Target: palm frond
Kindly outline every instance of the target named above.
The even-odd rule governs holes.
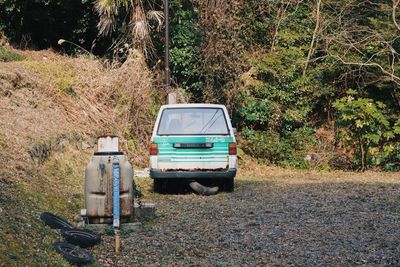
[[[120,9],[122,8],[131,12],[131,19],[130,24],[133,43],[141,49],[147,57],[154,52],[154,46],[151,39],[151,29],[149,20],[153,20],[157,22],[157,28],[159,31],[163,23],[164,17],[163,13],[160,11],[151,10],[146,13],[145,8],[145,0],[95,0],[95,11],[99,14],[100,20],[98,24],[99,34],[104,35],[108,35],[115,31],[116,23],[116,18]]]
[[[163,24],[164,18],[164,13],[162,11],[150,10],[151,11],[147,12],[147,17],[149,20],[153,20],[157,22],[157,30],[160,30]]]
[[[130,0],[95,0],[95,11],[99,14],[100,18],[98,25],[99,33],[103,35],[107,35],[111,34],[111,32],[115,30],[115,19],[118,14],[119,7],[128,10],[133,1]]]
[[[99,30],[99,34],[102,35],[106,36],[111,34],[115,29],[115,16],[109,16],[103,15],[101,16],[98,24],[97,27]]]

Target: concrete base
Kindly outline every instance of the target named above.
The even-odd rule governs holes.
[[[102,234],[112,234],[114,229],[112,225],[113,224],[85,224],[82,222],[77,225],[77,228],[82,229],[86,229]],[[132,231],[139,230],[141,226],[141,222],[135,222],[131,223],[124,223],[120,225],[120,230],[124,232],[128,232]]]
[[[138,203],[134,203],[134,215],[135,219],[140,220],[152,219],[155,218],[155,204],[153,203],[144,203],[140,205]]]
[[[113,225],[105,223],[103,224],[88,223],[87,217],[80,215],[75,216],[75,222],[76,222],[75,226],[80,229],[84,228],[90,230],[100,233],[105,233],[113,230]],[[135,221],[147,220],[155,218],[155,203],[143,203],[139,204],[134,202],[134,217]],[[137,230],[141,226],[141,222],[134,222],[126,223],[122,222],[120,226],[121,231],[132,231]],[[84,215],[87,213],[83,213]]]

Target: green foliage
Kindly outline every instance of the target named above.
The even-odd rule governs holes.
[[[378,155],[373,158],[373,164],[377,165],[381,165],[385,171],[400,171],[400,146],[399,142],[392,142],[394,143],[387,144],[383,147],[383,151],[381,151]]]
[[[266,126],[270,129],[275,130],[279,130],[283,129],[288,130],[303,126],[306,122],[312,111],[315,104],[314,92],[319,91],[318,84],[313,81],[311,77],[305,77],[300,74],[301,66],[302,54],[299,49],[282,49],[275,53],[269,53],[261,60],[254,62],[257,72],[257,79],[263,83],[254,88],[247,88],[242,94],[242,105],[240,112],[244,120],[244,124],[251,123],[253,128],[262,128]]]
[[[309,165],[304,159],[308,152],[312,151],[315,142],[312,136],[313,130],[309,122],[314,110],[318,103],[317,96],[321,94],[320,85],[312,76],[301,76],[301,71],[303,55],[301,49],[291,48],[279,48],[277,52],[269,53],[259,60],[253,62],[256,72],[255,76],[260,83],[255,86],[248,86],[240,94],[237,101],[241,103],[238,113],[240,124],[243,128],[242,134],[246,144],[243,149],[255,157],[265,158],[275,164],[293,167],[305,168]]]
[[[245,84],[236,99],[238,104],[237,119],[247,146],[247,152],[257,157],[267,158],[276,164],[283,164],[285,160],[293,158],[289,151],[294,154],[302,150],[294,143],[308,142],[297,135],[291,135],[306,127],[317,127],[330,128],[334,121],[341,129],[336,142],[345,146],[351,144],[352,150],[346,150],[346,158],[351,157],[354,150],[356,154],[355,162],[363,169],[372,165],[381,167],[387,170],[394,170],[398,168],[398,147],[399,137],[396,131],[400,101],[399,80],[396,76],[400,73],[397,54],[400,50],[400,44],[397,40],[398,31],[384,18],[391,14],[392,8],[386,1],[376,5],[369,2],[360,3],[351,0],[341,1],[327,1],[323,3],[320,18],[320,30],[316,32],[314,47],[310,46],[316,24],[316,4],[310,2],[254,1],[245,1],[242,11],[243,30],[241,35],[248,50],[252,67],[249,72],[250,78],[245,78]],[[350,101],[342,96],[348,87],[354,88],[359,97]],[[310,137],[308,149],[313,149],[313,141]],[[310,61],[306,63],[309,52],[311,56]],[[336,146],[339,152],[341,147]]]
[[[25,57],[24,56],[17,53],[6,48],[7,47],[0,46],[0,62],[5,62],[20,61],[25,59]]]
[[[381,102],[367,98],[357,97],[355,90],[349,90],[347,96],[337,100],[333,105],[337,111],[339,116],[337,122],[340,138],[344,141],[345,145],[350,144],[358,154],[357,161],[362,170],[373,164],[380,164],[382,160],[392,158],[393,154],[397,154],[395,147],[386,144],[393,139],[399,132],[399,126],[396,124],[392,127],[386,116],[386,105]],[[370,158],[371,153],[373,157]]]
[[[171,43],[170,54],[172,75],[174,82],[188,92],[193,98],[197,98],[201,97],[203,87],[204,87],[203,83],[200,78],[201,74],[201,68],[199,63],[200,59],[199,53],[201,42],[201,33],[197,25],[197,13],[190,1],[184,0],[175,0],[171,2],[171,10],[173,10],[171,25]]]
[[[23,47],[23,48],[30,47],[43,49],[44,48],[53,47],[57,49],[65,49],[73,53],[73,48],[66,46],[60,47],[56,42],[62,38],[68,40],[83,46],[90,51],[93,43],[97,37],[97,14],[92,10],[93,6],[90,0],[73,0],[69,1],[55,0],[32,1],[26,0],[0,0],[0,28],[10,40],[13,43]],[[111,42],[103,38],[103,42],[98,42],[95,48],[99,51],[105,51]]]
[[[256,131],[248,128],[244,128],[241,134],[242,136],[243,142],[242,146],[245,152],[250,154],[255,157],[268,159],[271,163],[281,165],[286,167],[305,168],[309,168],[309,163],[305,161],[305,157],[315,144],[315,141],[312,136],[313,132],[313,129],[308,127],[303,127],[295,130],[280,134],[276,132],[260,131]]]

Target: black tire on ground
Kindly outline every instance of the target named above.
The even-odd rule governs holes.
[[[225,180],[224,178],[224,183],[223,187],[225,192],[233,192],[234,190],[234,178],[226,178]]]
[[[74,229],[74,226],[69,223],[65,220],[51,213],[48,212],[44,212],[40,215],[40,219],[47,225],[53,229]]]
[[[89,232],[81,230],[71,229],[61,229],[61,234],[67,242],[81,247],[84,248],[90,247],[98,244],[101,242],[101,238],[99,235]]]
[[[86,250],[78,246],[73,245],[65,242],[57,242],[53,244],[53,248],[67,260],[73,264],[82,265],[92,262],[93,258],[91,254]]]

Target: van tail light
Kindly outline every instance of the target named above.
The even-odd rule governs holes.
[[[158,153],[158,145],[155,143],[151,143],[150,148],[150,155],[157,155]]]
[[[229,143],[229,155],[235,155],[237,154],[237,150],[236,143]]]

